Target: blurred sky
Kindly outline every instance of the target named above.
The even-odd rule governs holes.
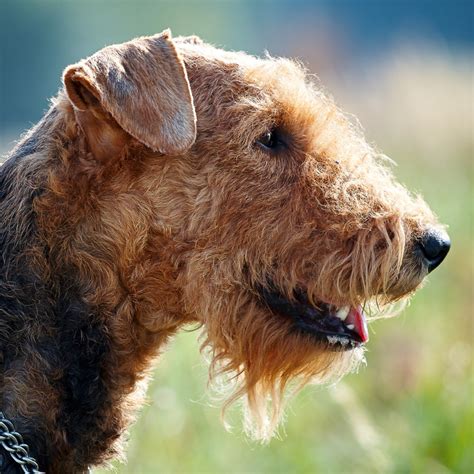
[[[372,61],[380,57],[395,44],[414,41],[433,43],[449,52],[472,52],[474,44],[472,2],[468,0],[283,0],[276,1],[212,0],[125,1],[103,0],[0,0],[0,135],[15,135],[39,119],[48,105],[47,99],[55,94],[60,86],[60,76],[64,67],[108,44],[124,41],[138,35],[152,34],[170,26],[174,34],[198,34],[204,39],[230,49],[242,49],[258,55],[267,50],[272,54],[299,57],[324,79],[330,75],[341,75],[343,70]]]

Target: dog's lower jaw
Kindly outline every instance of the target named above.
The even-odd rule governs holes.
[[[349,350],[367,342],[369,338],[367,324],[362,306],[352,307],[348,305],[338,308],[319,301],[316,305],[310,302],[304,291],[294,291],[291,301],[273,285],[268,288],[260,286],[256,289],[260,302],[278,317],[286,317],[292,321],[294,329],[313,336],[316,343],[329,344],[333,350]]]

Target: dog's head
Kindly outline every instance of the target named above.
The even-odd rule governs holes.
[[[232,399],[245,394],[257,428],[255,435],[265,438],[271,434],[279,417],[285,387],[295,378],[300,384],[337,378],[359,363],[368,337],[365,313],[373,301],[381,308],[408,297],[419,287],[425,276],[441,262],[449,249],[449,239],[426,204],[395,181],[388,168],[388,159],[376,153],[337,107],[320,89],[300,65],[286,59],[255,58],[242,53],[229,53],[202,43],[198,38],[172,38],[168,32],[105,49],[66,70],[64,77],[66,91],[92,163],[109,177],[101,192],[108,193],[109,212],[127,213],[141,224],[128,229],[128,235],[139,247],[127,261],[129,279],[140,260],[149,271],[146,277],[172,301],[172,311],[165,300],[148,298],[147,325],[158,331],[172,321],[198,321],[204,325],[206,347],[211,348],[213,374],[227,374],[239,383]],[[274,401],[270,413],[266,413],[268,396]],[[154,259],[156,266],[146,266],[143,259]],[[160,263],[169,269],[164,278]]]

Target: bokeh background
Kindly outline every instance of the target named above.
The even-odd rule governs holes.
[[[282,435],[267,446],[254,445],[242,435],[237,411],[232,414],[234,429],[228,434],[219,421],[219,408],[212,403],[206,388],[206,367],[198,351],[198,332],[181,333],[162,357],[149,393],[149,402],[131,431],[127,464],[116,464],[112,468],[121,473],[474,473],[473,411],[473,161],[473,6],[469,0],[336,0],[226,1],[0,0],[0,152],[5,153],[22,132],[38,120],[48,106],[48,99],[59,89],[62,68],[106,45],[171,27],[174,34],[195,34],[224,48],[297,57],[319,78],[344,109],[360,118],[368,138],[398,163],[394,173],[412,189],[422,193],[443,222],[448,223],[453,245],[450,255],[400,317],[372,324],[367,356],[368,366],[332,388],[306,388],[292,403]]]

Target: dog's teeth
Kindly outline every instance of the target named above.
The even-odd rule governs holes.
[[[348,344],[350,342],[349,339],[345,338],[346,337],[331,336],[327,336],[327,339],[329,343],[333,345],[338,343],[344,346]]]
[[[350,308],[349,306],[345,306],[341,308],[335,313],[335,315],[336,317],[343,321],[347,318],[348,314],[349,314]]]
[[[349,324],[346,326],[349,330],[353,330],[355,328],[354,324]]]

